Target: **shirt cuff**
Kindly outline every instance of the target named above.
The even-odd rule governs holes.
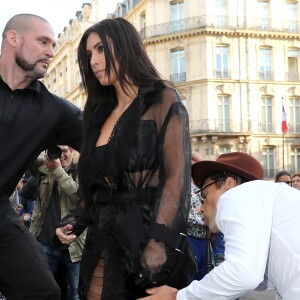
[[[176,299],[177,300],[184,300],[188,299],[186,297],[186,288],[182,289],[181,289],[177,292]]]

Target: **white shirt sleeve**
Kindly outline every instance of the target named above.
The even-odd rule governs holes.
[[[217,226],[224,235],[225,245],[225,261],[215,268],[200,281],[194,281],[187,287],[179,291],[176,300],[212,300],[224,300],[235,299],[256,288],[263,280],[267,262],[272,221],[273,209],[273,199],[264,193],[265,186],[260,184],[260,181],[253,181],[241,185],[226,192],[218,200],[216,220]]]

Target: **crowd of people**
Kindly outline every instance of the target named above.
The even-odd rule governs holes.
[[[299,190],[300,190],[300,173],[295,173],[292,175],[288,172],[286,170],[282,170],[282,171],[277,172],[275,176],[275,182],[283,182]]]
[[[203,160],[198,153],[191,153],[188,115],[175,87],[161,77],[146,53],[142,40],[133,25],[122,18],[106,19],[93,25],[84,32],[78,47],[78,62],[87,99],[83,112],[71,103],[50,93],[39,79],[44,77],[54,52],[55,40],[52,28],[44,18],[30,14],[19,14],[9,20],[3,30],[0,61],[0,96],[2,109],[0,113],[0,290],[6,300],[60,300],[128,300],[235,299],[256,288],[263,289],[272,286],[283,300],[300,300],[300,240],[295,237],[300,225],[299,174],[278,173],[274,184],[263,180],[264,171],[260,163],[249,154],[234,152],[220,155],[215,161]],[[80,152],[78,164],[73,158],[74,149]],[[24,185],[24,172],[30,172],[31,176]]]

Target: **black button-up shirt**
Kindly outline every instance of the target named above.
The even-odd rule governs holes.
[[[0,200],[0,211],[2,210],[1,203],[5,202],[12,193],[17,183],[24,172],[40,153],[51,145],[68,145],[80,151],[82,133],[82,114],[81,110],[71,103],[57,96],[50,93],[44,85],[38,80],[31,83],[27,88],[13,90],[0,78]]]

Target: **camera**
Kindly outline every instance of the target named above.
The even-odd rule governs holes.
[[[24,225],[29,228],[31,223],[31,216],[29,215],[24,215],[23,220]]]
[[[46,152],[48,156],[51,160],[54,160],[60,158],[62,154],[62,150],[57,146],[51,146],[51,148],[50,146]]]

